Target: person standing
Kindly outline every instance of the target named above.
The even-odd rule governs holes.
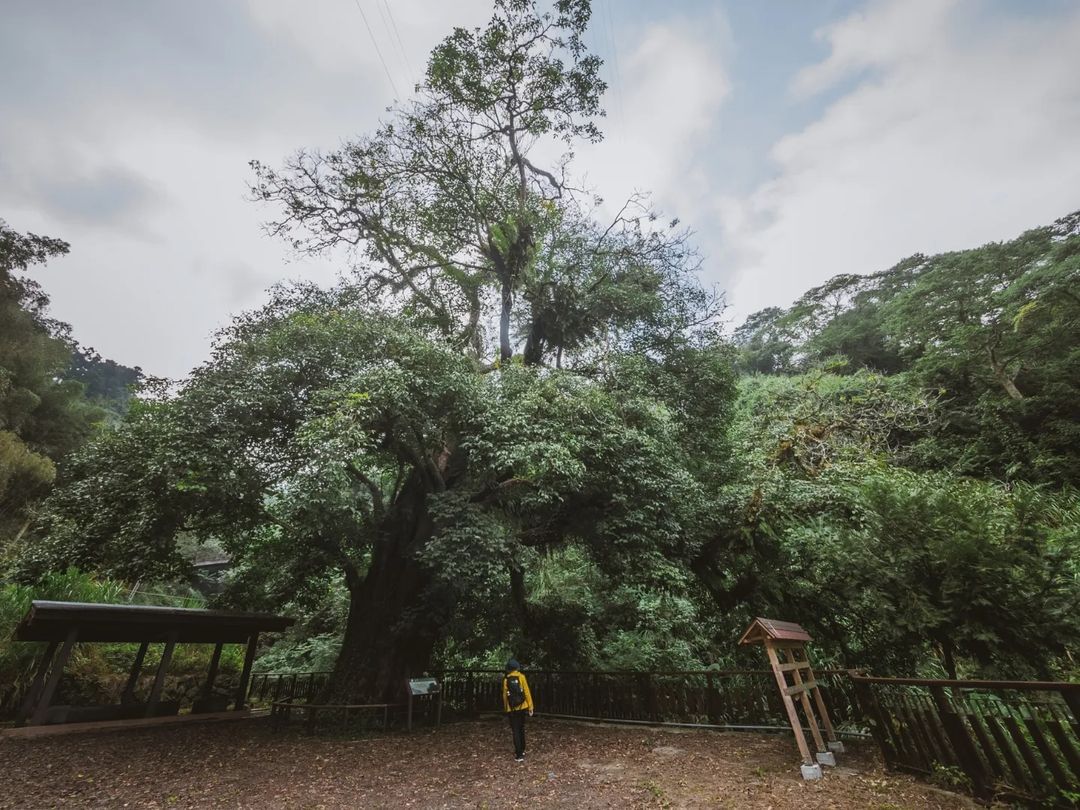
[[[520,670],[520,663],[512,657],[506,664],[502,687],[504,710],[508,717],[513,737],[516,761],[523,762],[525,751],[525,717],[533,715],[534,705],[526,677]]]

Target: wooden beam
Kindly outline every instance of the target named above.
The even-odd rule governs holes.
[[[70,657],[73,648],[77,640],[79,629],[77,625],[69,630],[63,645],[52,666],[51,671],[31,720],[31,724],[38,725],[45,723],[48,714],[48,710],[62,674],[63,669]]]
[[[785,675],[779,668],[780,663],[777,656],[776,649],[767,641],[765,647],[776,680],[780,690],[780,694],[801,755],[805,765],[813,765],[817,762],[811,755],[798,715],[791,697],[787,692],[787,685]]]
[[[796,661],[792,662],[779,664],[781,671],[786,672],[795,670],[810,669],[810,665],[808,661]]]
[[[15,726],[19,727],[25,724],[26,719],[29,715],[39,697],[50,664],[56,651],[59,646],[59,642],[54,640],[49,643],[40,661],[34,678],[15,719]]]
[[[809,697],[808,692],[816,687],[816,682],[812,681],[804,683],[799,669],[795,669],[792,673],[796,687],[802,687],[799,696],[818,752],[824,753],[828,750],[822,737],[818,722]],[[790,662],[795,663],[795,657],[792,650],[788,649],[786,654]]]
[[[155,715],[160,699],[166,673],[169,664],[176,644],[177,633],[173,631],[169,635],[158,666],[153,686],[149,697],[145,717],[151,717]]]
[[[121,704],[135,703],[135,690],[149,645],[149,641],[143,641],[140,645],[139,649],[130,671],[129,676],[121,696]]]
[[[808,673],[809,680],[814,683],[813,697],[825,729],[827,738],[830,743],[837,743],[837,737],[820,688],[817,684],[812,669]]]
[[[218,673],[221,653],[222,653],[223,643],[219,642],[215,646],[212,656],[206,681],[202,691],[202,696],[207,699],[211,696],[214,684]]]
[[[247,691],[249,681],[257,647],[259,634],[256,633],[249,637],[245,658],[240,680],[237,691],[235,701],[234,710],[238,710],[243,709],[246,703]]]

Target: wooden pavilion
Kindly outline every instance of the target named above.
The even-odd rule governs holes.
[[[246,644],[246,654],[240,680],[232,700],[234,712],[243,710],[259,633],[283,631],[295,620],[270,614],[138,605],[100,604],[35,600],[15,631],[15,640],[48,643],[16,718],[16,726],[101,721],[128,720],[176,715],[180,704],[161,700],[166,673],[177,643],[215,645],[205,684],[192,707],[192,714],[220,712],[228,709],[229,697],[216,695],[213,690],[224,644]],[[51,705],[64,669],[77,643],[140,643],[118,705],[80,707]],[[149,694],[140,702],[134,693],[150,644],[164,645]]]

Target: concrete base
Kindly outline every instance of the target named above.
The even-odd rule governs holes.
[[[827,743],[827,747],[829,751],[836,753],[845,753],[845,749],[844,745],[842,741],[832,741]]]
[[[822,779],[823,775],[822,769],[820,764],[809,765],[803,764],[801,767],[801,772],[802,778],[806,781],[814,781]]]
[[[835,756],[832,752],[818,752],[816,755],[817,762],[819,765],[823,765],[831,767],[835,767],[836,763]]]

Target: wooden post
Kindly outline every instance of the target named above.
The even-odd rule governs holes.
[[[54,640],[49,643],[39,663],[35,676],[20,708],[15,720],[16,727],[24,725],[26,720],[39,697],[50,664],[59,645],[58,641]]]
[[[900,759],[892,743],[890,733],[890,725],[880,707],[873,693],[872,688],[857,675],[849,671],[849,676],[854,683],[857,702],[862,715],[869,720],[869,727],[872,735],[883,753],[886,768],[893,768]]]
[[[54,662],[33,716],[31,723],[35,725],[43,724],[47,718],[48,710],[62,674],[63,669],[69,658],[78,636],[78,627],[76,626],[69,631],[62,647]]]
[[[719,696],[714,679],[714,675],[711,672],[706,675],[706,687],[707,691],[706,704],[706,711],[710,723],[715,724],[720,724],[721,720],[721,714]]]
[[[799,697],[812,735],[819,753],[823,753],[827,751],[808,693],[810,689],[816,689],[816,683],[811,678],[808,682],[803,681],[798,664],[803,662],[797,662],[793,650],[785,647],[785,655],[789,663],[795,665],[791,670],[795,688],[800,688]]]
[[[788,690],[788,686],[774,647],[770,640],[766,640],[764,644],[781,696],[783,703],[794,733],[799,750],[805,765],[811,766],[816,764],[816,760],[811,754],[794,704]]]
[[[177,633],[174,631],[169,633],[157,670],[145,713],[145,717],[154,717],[159,703],[167,669],[172,657],[176,643]]]
[[[223,642],[218,642],[215,646],[210,664],[206,682],[205,683],[202,692],[203,698],[211,698],[213,687],[218,673],[221,653],[223,648]]]
[[[246,703],[248,684],[256,652],[259,634],[255,633],[249,638],[244,662],[239,685],[237,689],[235,701],[234,710],[240,710],[244,708]]]
[[[978,798],[989,799],[993,794],[993,781],[986,773],[977,751],[962,718],[953,708],[941,686],[932,686],[930,690],[943,727],[961,767],[971,780],[974,792]],[[1048,763],[1055,760],[1051,757],[1046,757]]]
[[[830,743],[834,743],[838,741],[819,685],[813,689],[813,696],[819,714],[825,728],[827,739]],[[812,669],[807,661],[807,670],[808,678],[816,684],[817,680]]]
[[[121,696],[121,703],[125,705],[135,702],[135,690],[149,644],[148,640],[141,643],[129,674],[129,676]]]

